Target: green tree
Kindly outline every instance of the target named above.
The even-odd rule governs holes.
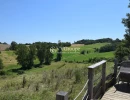
[[[39,47],[37,51],[37,55],[40,62],[40,65],[42,65],[45,60],[45,55],[46,45],[44,43],[40,43],[38,47]]]
[[[128,18],[124,18],[123,17],[122,22],[126,28],[125,32],[127,33],[124,35],[124,39],[125,38],[122,42],[117,48],[115,53],[115,57],[117,57],[121,63],[122,59],[126,56],[129,56],[130,50],[130,13],[127,13],[126,16]],[[128,8],[130,8],[130,4],[129,2]]]
[[[45,57],[45,64],[50,65],[53,58],[53,54],[51,53],[49,47],[47,50],[46,48]]]
[[[61,47],[59,47],[57,52],[57,56],[56,61],[61,61],[62,55],[62,51]]]
[[[29,48],[29,52],[27,60],[29,61],[28,66],[29,70],[34,64],[34,61],[36,53],[36,49],[35,45],[30,45]]]
[[[119,62],[123,61],[124,57],[129,55],[130,51],[130,49],[124,46],[126,45],[123,43],[121,43],[117,48],[115,52],[115,56],[119,61]]]
[[[17,49],[16,52],[17,58],[16,58],[18,62],[18,65],[19,63],[22,67],[22,69],[27,69],[28,67],[28,60],[27,60],[29,52],[29,48],[25,45],[21,44],[19,44]]]
[[[17,50],[16,49],[17,58],[16,58],[18,62],[18,65],[19,63],[22,67],[22,69],[28,69],[32,68],[33,64],[34,64],[33,61],[35,58],[35,56],[36,50],[34,45],[32,45],[29,47],[27,47],[27,46],[23,44],[19,44]]]
[[[16,50],[17,46],[17,44],[14,40],[13,42],[12,40],[10,48],[12,50]]]

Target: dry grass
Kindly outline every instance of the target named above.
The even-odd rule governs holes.
[[[3,51],[10,47],[10,45],[6,44],[0,44],[0,51]]]
[[[13,51],[1,51],[1,52],[0,56],[3,61],[5,67],[6,66],[13,64],[17,64],[16,56]]]
[[[75,64],[70,64],[68,63],[64,64],[64,62],[59,62],[61,63],[57,63],[57,67],[53,66],[55,67],[51,69],[50,68],[46,69],[46,67],[44,68],[42,73],[40,72],[41,73],[32,72],[32,74],[26,74],[13,77],[12,76],[4,77],[0,77],[0,91],[1,89],[0,96],[0,100],[2,99],[5,100],[17,100],[15,99],[19,98],[19,100],[27,99],[28,100],[55,100],[55,96],[57,92],[61,90],[69,92],[69,96],[70,100],[73,100],[74,98],[82,88],[82,87],[87,79],[86,77],[87,73],[84,77],[85,69],[87,70],[87,66],[84,64],[79,64],[78,68]],[[76,76],[77,78],[77,74],[76,75],[77,70],[80,71],[80,76],[78,76],[78,78],[80,77],[81,78],[82,76],[82,81],[81,81],[77,83],[76,80],[77,82]],[[36,99],[32,99],[32,97],[34,98]],[[10,97],[10,99],[7,98]],[[25,82],[26,79],[26,84]],[[22,99],[21,97],[22,94]],[[45,69],[47,70],[44,70]]]
[[[71,47],[77,47],[84,46],[84,44],[72,44]]]

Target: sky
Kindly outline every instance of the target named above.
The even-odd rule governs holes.
[[[126,18],[126,13],[130,12],[128,8],[129,0],[0,0],[0,42],[7,42],[9,45],[12,41],[16,41],[18,43],[31,43],[39,41],[44,42],[58,42],[58,40],[61,40],[61,42],[69,42],[73,43],[75,41],[83,39],[93,39],[108,38],[117,39],[115,38],[123,39],[124,37],[125,32],[125,28],[123,24],[121,23],[122,19],[122,18]]]

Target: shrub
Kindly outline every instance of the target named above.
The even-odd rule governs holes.
[[[108,45],[102,46],[99,50],[99,52],[106,52],[115,51],[116,47],[116,44],[106,44]]]
[[[73,75],[73,69],[68,69],[66,73],[65,74],[66,78],[71,79]]]
[[[75,70],[75,74],[74,72],[75,78],[75,83],[77,83],[81,81],[81,74],[79,70]]]
[[[79,53],[81,54],[85,54],[85,50],[83,50]]]
[[[18,72],[17,72],[19,75],[24,74],[24,71],[22,70],[18,70]]]
[[[0,71],[0,75],[5,75],[6,74],[5,71],[1,70]]]
[[[122,62],[125,56],[128,56],[130,53],[130,49],[126,47],[124,43],[122,43],[119,45],[118,46],[115,52],[115,57],[118,58],[119,62]]]
[[[93,57],[95,58],[90,58],[88,59],[88,63],[93,63],[98,62],[102,60],[103,60],[107,59],[104,57]]]
[[[2,59],[0,59],[0,69],[1,71],[4,67]]]

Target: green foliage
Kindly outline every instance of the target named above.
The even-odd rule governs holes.
[[[77,44],[85,44],[85,45],[97,43],[106,43],[107,42],[108,43],[120,41],[119,39],[114,40],[110,38],[103,38],[101,39],[93,40],[87,39],[83,39],[76,42],[74,43]]]
[[[29,48],[29,53],[27,59],[29,62],[28,66],[29,70],[34,64],[34,61],[33,61],[35,58],[36,53],[36,49],[35,45],[30,45]]]
[[[14,41],[11,42],[10,50],[16,50],[17,48],[17,43]]]
[[[123,41],[122,42],[117,48],[115,53],[115,57],[117,57],[120,63],[125,57],[125,56],[129,56],[130,50],[130,13],[128,13],[126,14],[127,18],[123,18],[122,21],[122,22],[126,28],[126,32],[125,30],[126,34],[124,36],[125,40]],[[130,7],[130,3],[129,6],[127,7]]]
[[[40,62],[40,66],[41,65],[44,63],[48,65],[50,65],[53,58],[53,55],[50,51],[51,45],[53,44],[49,43],[45,43],[39,42],[36,44],[37,50],[37,56]]]
[[[59,46],[57,53],[57,56],[56,61],[61,61],[62,55],[62,50]]]
[[[24,74],[24,70],[18,70],[17,74],[18,72],[18,75]]]
[[[85,50],[83,50],[79,53],[81,54],[85,54]]]
[[[79,70],[75,70],[75,74],[74,72],[75,78],[75,83],[81,82],[81,74]]]
[[[45,56],[45,64],[50,65],[53,58],[53,55],[50,51],[50,49],[46,49]]]
[[[124,58],[124,57],[129,55],[130,51],[130,49],[125,46],[125,44],[121,43],[123,44],[120,44],[117,48],[115,52],[115,57],[118,58],[119,62],[121,62]]]
[[[44,64],[43,63],[45,59],[45,57],[46,45],[43,43],[38,44],[40,45],[36,45],[38,46],[37,51],[37,55],[40,62],[40,64]]]
[[[1,70],[0,71],[0,75],[5,75],[6,74],[5,71]]]
[[[0,69],[1,71],[4,67],[2,60],[1,58],[0,60]]]
[[[35,58],[35,56],[36,50],[34,45],[32,45],[29,47],[27,47],[27,46],[23,44],[19,44],[17,49],[16,52],[17,58],[16,58],[18,62],[18,65],[19,63],[22,67],[22,69],[30,69],[33,65],[33,61]]]
[[[115,51],[116,47],[116,44],[106,44],[108,45],[102,46],[99,50],[99,52],[106,52]]]

